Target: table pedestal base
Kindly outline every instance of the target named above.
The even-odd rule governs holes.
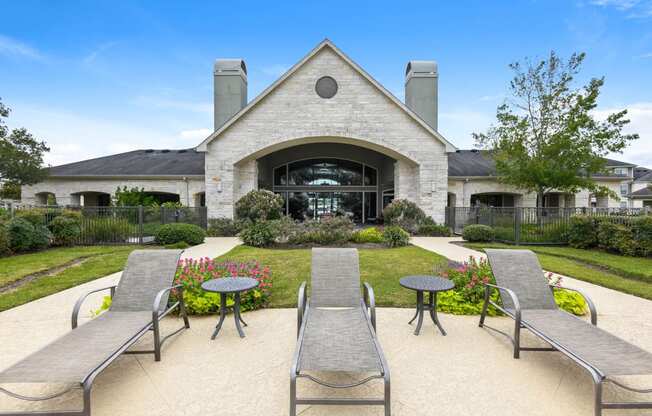
[[[234,294],[235,300],[233,311],[235,323],[237,329],[240,337],[244,339],[245,335],[240,324],[240,321],[246,327],[247,325],[240,315],[240,293],[238,292]],[[227,312],[226,302],[227,298],[227,294],[221,292],[220,297],[220,317],[217,325],[214,332],[211,337],[211,341],[215,339],[219,332],[225,319]]]
[[[446,331],[443,328],[438,319],[437,312],[437,292],[429,292],[428,300],[428,304],[424,305],[424,295],[423,291],[417,291],[417,303],[415,316],[409,321],[410,325],[418,317],[417,326],[413,335],[419,335],[423,321],[423,315],[425,310],[430,311],[430,316],[433,322],[439,329],[443,336],[447,335]]]

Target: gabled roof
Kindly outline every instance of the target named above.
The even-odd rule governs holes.
[[[101,157],[48,168],[49,176],[54,177],[142,177],[167,177],[204,176],[204,154],[191,149],[167,150],[148,150],[137,150],[124,153]]]
[[[637,165],[626,162],[616,160],[607,158],[605,158],[608,167],[634,167]]]
[[[316,46],[316,47],[249,103],[218,129],[210,135],[201,143],[196,147],[196,151],[205,152],[208,144],[240,119],[240,118],[254,107],[268,95],[278,87],[321,50],[328,47],[346,62],[355,70],[395,104],[412,118],[435,138],[442,142],[446,147],[446,151],[451,152],[456,150],[456,147],[430,126],[420,117],[372,77],[338,48],[328,39],[325,39]]]

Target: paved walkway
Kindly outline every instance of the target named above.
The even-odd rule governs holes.
[[[523,352],[521,360],[511,359],[511,344],[505,339],[477,327],[477,317],[456,316],[441,314],[440,318],[449,335],[442,337],[430,322],[425,323],[420,337],[412,335],[413,327],[406,323],[414,314],[412,309],[380,308],[378,312],[378,334],[390,366],[392,377],[393,416],[422,416],[439,414],[454,416],[484,415],[531,416],[567,415],[572,416],[592,416],[592,385],[588,375],[560,354]],[[166,415],[197,416],[211,414],[230,416],[287,415],[289,398],[289,370],[296,339],[296,309],[267,309],[245,314],[247,338],[239,339],[231,319],[226,321],[222,331],[215,341],[209,341],[217,317],[191,317],[191,328],[164,344],[162,362],[154,362],[151,356],[124,355],[102,373],[95,382],[92,396],[93,416],[162,416]],[[84,285],[0,314],[0,370],[69,330],[69,313],[76,296],[90,286]],[[639,315],[649,315],[649,302],[615,292],[617,296],[607,303],[623,302],[622,309],[628,314],[612,320],[609,314],[601,314],[601,325],[652,351],[652,332],[649,326],[636,329],[641,322],[631,320]],[[383,415],[381,408],[370,407],[346,407],[300,406],[302,416],[324,416]],[[190,255],[215,256],[238,243],[234,240],[220,239],[190,251]],[[16,402],[0,394],[0,411],[20,408],[45,409],[41,404]],[[468,254],[444,241],[425,240],[414,242],[430,249]],[[75,408],[80,402],[78,396],[72,394],[47,405],[47,409]],[[383,387],[378,383],[339,394],[362,396],[381,394]],[[322,389],[300,381],[299,392],[307,396],[325,393]],[[504,318],[489,318],[494,326],[510,331],[513,322]],[[652,412],[635,410],[626,412],[608,411],[605,415],[652,415]],[[164,319],[163,332],[178,325],[178,318],[171,317]],[[523,333],[524,343],[532,345],[538,341]],[[145,348],[152,342],[146,335],[138,347]],[[592,286],[592,290],[599,294],[608,290]],[[606,310],[616,309],[607,305]]]

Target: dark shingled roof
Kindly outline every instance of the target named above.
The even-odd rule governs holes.
[[[448,176],[474,177],[491,176],[496,176],[495,164],[488,151],[474,149],[472,150],[459,150],[453,153],[449,153],[448,161],[449,163],[448,172]],[[636,166],[625,162],[605,158],[608,167],[623,166]],[[603,174],[602,177],[618,177],[624,175],[608,174]]]
[[[645,197],[652,196],[652,189],[651,189],[648,187],[641,189],[631,193],[629,196],[632,197]]]
[[[448,176],[466,176],[470,177],[477,176],[495,176],[495,164],[487,151],[473,150],[459,150],[453,153],[449,153],[448,160]]]
[[[648,175],[652,172],[650,169],[643,167],[636,167],[634,170],[634,179],[638,180],[639,179],[646,180],[650,180],[652,179],[652,175]]]
[[[198,152],[193,149],[167,150],[139,150],[87,160],[49,168],[50,175],[56,177],[101,176],[181,176],[204,175],[204,152]],[[488,151],[475,150],[460,150],[448,154],[448,175],[454,177],[472,177],[495,176],[495,164]],[[607,159],[608,166],[627,166],[627,163]]]
[[[49,168],[50,175],[55,177],[76,176],[127,176],[131,175],[142,176],[179,176],[204,175],[204,153],[197,152],[193,149],[165,150],[153,150],[139,150],[62,165]]]

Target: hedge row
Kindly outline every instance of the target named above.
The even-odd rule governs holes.
[[[652,256],[652,217],[648,216],[630,219],[625,223],[616,223],[608,217],[576,216],[571,219],[568,231],[569,244],[573,247],[580,248],[592,248],[597,247],[612,252],[629,256]]]

